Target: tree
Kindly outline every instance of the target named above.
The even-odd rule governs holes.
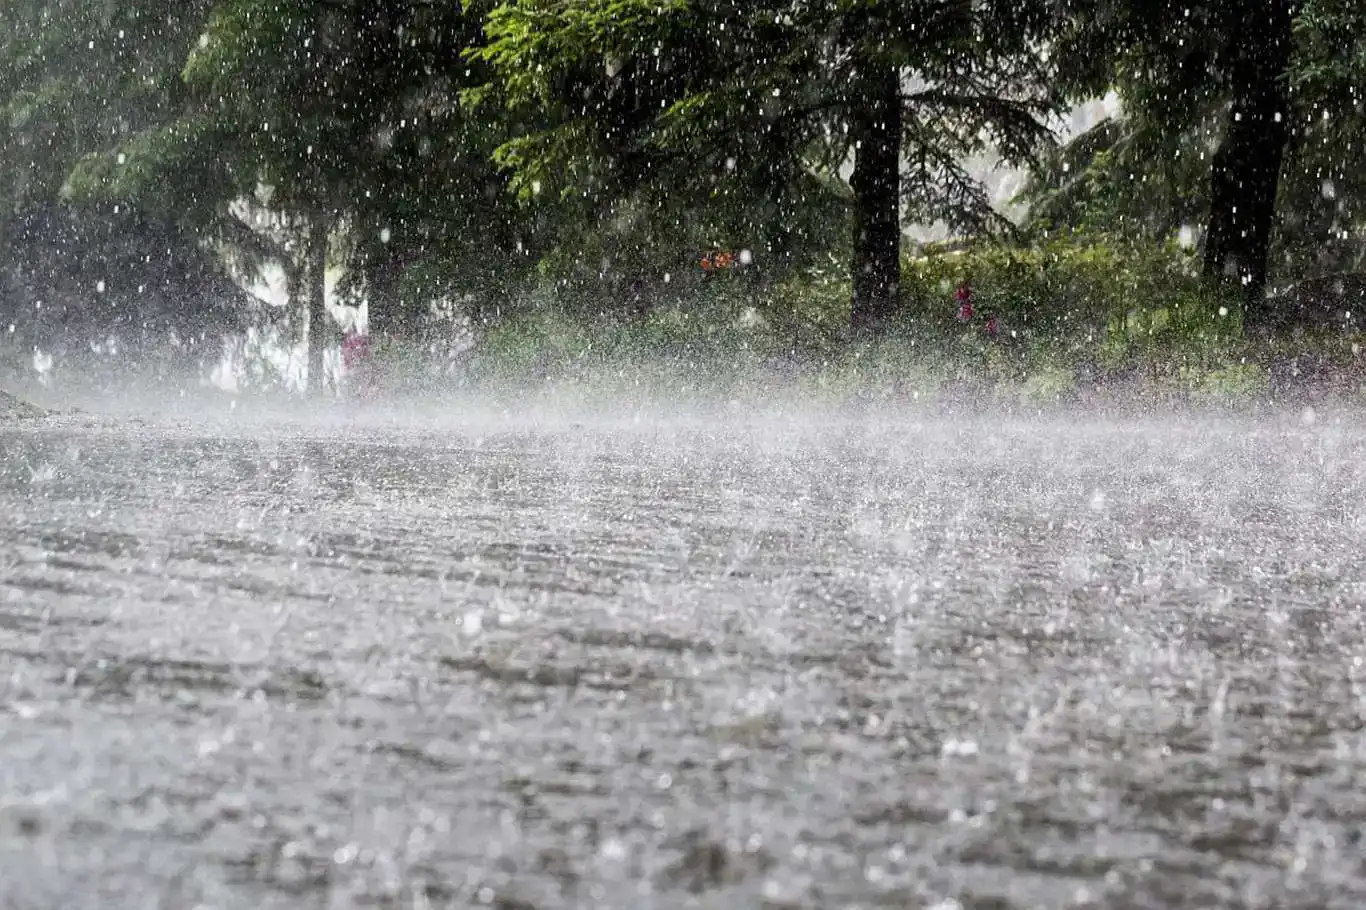
[[[1075,101],[1116,89],[1125,108],[1122,121],[1102,123],[1053,160],[1028,193],[1039,219],[1076,224],[1085,220],[1164,237],[1185,223],[1201,222],[1204,271],[1213,282],[1233,282],[1241,291],[1252,322],[1275,319],[1262,302],[1278,246],[1283,270],[1293,275],[1324,265],[1324,243],[1344,234],[1360,182],[1351,149],[1362,140],[1361,84],[1363,47],[1361,7],[1346,0],[1242,0],[1204,3],[1083,0],[1071,3],[1054,48],[1060,84]]]
[[[271,260],[285,267],[292,298],[303,310],[309,330],[309,376],[320,377],[326,339],[325,270],[329,262],[347,267],[341,291],[370,298],[372,327],[384,334],[410,335],[423,316],[418,307],[402,302],[405,272],[432,273],[412,268],[426,258],[439,258],[465,287],[488,289],[508,264],[530,267],[517,252],[521,227],[507,204],[507,179],[490,160],[503,124],[475,121],[458,103],[459,92],[479,77],[461,53],[480,36],[481,17],[457,4],[378,0],[218,0],[183,64],[186,99],[158,122],[87,160],[72,182],[80,192],[100,198],[171,207],[189,202],[221,251],[249,269]]]
[[[550,119],[550,126],[502,145],[499,160],[516,170],[524,194],[557,187],[560,195],[612,203],[657,192],[706,205],[718,196],[793,198],[793,188],[844,173],[850,161],[852,325],[877,331],[894,315],[898,301],[902,214],[972,232],[1003,227],[982,187],[966,175],[964,157],[993,143],[1008,161],[1028,161],[1048,136],[1039,119],[1053,107],[1033,41],[1047,22],[1045,4],[932,0],[889,0],[738,3],[730,0],[507,0],[489,14],[488,43],[473,59],[491,63],[512,103],[534,106]]]
[[[108,149],[163,117],[183,93],[178,76],[183,57],[196,38],[207,0],[171,4],[163,0],[137,0],[117,4],[94,0],[16,0],[0,8],[0,113],[9,128],[0,134],[0,297],[7,312],[1,322],[16,327],[7,336],[31,356],[33,346],[87,354],[94,343],[128,354],[143,352],[171,335],[187,350],[213,349],[211,333],[229,327],[242,301],[208,252],[201,248],[182,208],[161,210],[67,200],[62,192],[72,170],[84,156]]]
[[[1366,148],[1366,7],[1351,0],[1306,0],[1295,25],[1296,51],[1288,75],[1288,90],[1294,102],[1291,138],[1280,203],[1279,238],[1280,266],[1293,277],[1366,271],[1366,170],[1361,167],[1362,148]]]

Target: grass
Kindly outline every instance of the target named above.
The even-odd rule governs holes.
[[[1366,370],[1359,333],[1324,329],[1257,339],[1244,331],[1236,300],[1204,287],[1193,253],[1171,246],[1144,246],[1102,238],[1065,237],[1025,246],[986,245],[907,258],[903,265],[902,308],[897,320],[876,338],[856,337],[849,328],[849,286],[843,262],[832,259],[774,279],[757,270],[716,276],[684,275],[648,286],[644,315],[623,316],[621,289],[547,279],[520,300],[496,299],[497,321],[474,326],[467,319],[429,327],[420,344],[376,342],[374,391],[392,401],[475,396],[506,406],[581,404],[628,408],[634,403],[674,406],[790,402],[795,406],[1051,408],[1090,404],[1123,409],[1173,405],[1240,407],[1332,400],[1356,404],[1366,395]],[[969,284],[978,312],[966,325],[956,318],[955,289]],[[988,337],[983,324],[989,316],[999,321],[998,337]],[[275,395],[268,377],[248,394]]]
[[[1133,249],[1067,239],[1026,249],[993,247],[908,260],[903,271],[903,313],[878,339],[855,338],[848,328],[848,286],[836,262],[766,286],[740,278],[660,301],[645,317],[622,319],[591,315],[594,301],[541,298],[540,303],[485,329],[466,367],[466,382],[482,390],[523,397],[570,386],[593,398],[751,399],[787,395],[811,402],[1044,408],[1089,403],[1125,407],[1170,404],[1231,407],[1320,400],[1361,401],[1366,385],[1361,339],[1355,332],[1319,330],[1256,340],[1244,331],[1235,300],[1205,288],[1191,254],[1173,247]],[[978,313],[965,325],[956,318],[955,288],[970,283]],[[998,318],[999,336],[989,338],[983,326],[988,315]]]
[[[1217,345],[1146,344],[1119,357],[1108,356],[1103,344],[1067,346],[1018,337],[989,342],[968,333],[895,332],[877,340],[798,346],[768,327],[748,324],[748,312],[711,311],[690,317],[712,326],[706,334],[683,334],[670,324],[678,315],[662,312],[638,324],[527,318],[495,327],[485,335],[468,362],[459,386],[512,403],[570,393],[584,402],[625,405],[661,401],[712,403],[788,400],[835,406],[856,405],[1039,408],[1094,404],[1124,408],[1182,404],[1240,407],[1324,399],[1361,400],[1366,381],[1360,359],[1341,337],[1319,337],[1269,344],[1237,339]]]

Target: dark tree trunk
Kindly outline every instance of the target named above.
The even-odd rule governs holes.
[[[900,208],[900,145],[902,124],[899,74],[895,67],[883,65],[867,76],[861,108],[853,112],[853,132],[857,142],[851,185],[854,196],[854,221],[851,316],[854,329],[875,332],[883,328],[898,309],[901,241]]]
[[[308,297],[308,369],[306,387],[308,394],[312,397],[321,393],[325,383],[324,353],[328,339],[328,317],[326,309],[326,282],[325,272],[328,247],[329,228],[328,219],[323,216],[317,216],[310,221],[306,254],[307,262],[304,271]]]
[[[386,251],[384,258],[370,265],[366,280],[366,297],[368,308],[368,320],[371,333],[383,337],[408,337],[414,334],[413,315],[403,309],[400,294],[400,286],[404,265],[402,258],[394,253]]]
[[[1204,273],[1217,282],[1233,282],[1242,291],[1247,319],[1254,323],[1264,321],[1263,297],[1267,280],[1269,251],[1281,168],[1289,136],[1289,106],[1283,82],[1293,45],[1292,29],[1295,0],[1251,0],[1243,29],[1230,39],[1234,44],[1232,66],[1233,96],[1224,138],[1214,156],[1211,174],[1210,210],[1205,241]]]
[[[292,344],[307,340],[307,290],[306,257],[302,260],[286,251],[281,257],[285,275],[287,305],[283,320],[289,331],[289,337]]]

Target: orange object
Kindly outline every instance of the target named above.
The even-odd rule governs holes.
[[[700,264],[703,270],[708,272],[716,270],[728,269],[734,264],[735,255],[728,251],[713,251],[703,254]]]

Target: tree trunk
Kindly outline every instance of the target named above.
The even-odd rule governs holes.
[[[308,331],[306,256],[303,260],[287,249],[279,257],[285,273],[287,306],[284,319],[292,349],[301,341],[307,341]]]
[[[1211,174],[1210,210],[1205,240],[1204,275],[1218,282],[1235,282],[1243,295],[1246,317],[1253,323],[1264,320],[1263,296],[1267,280],[1270,242],[1275,216],[1280,172],[1289,136],[1289,106],[1283,83],[1293,45],[1292,29],[1295,0],[1250,0],[1244,29],[1230,40],[1236,43],[1232,65],[1233,97],[1224,138],[1214,156]]]
[[[399,291],[403,265],[397,256],[386,252],[383,259],[370,263],[366,280],[366,293],[369,326],[372,334],[387,337],[406,336],[410,334],[409,314],[401,310]]]
[[[329,226],[327,218],[320,215],[311,219],[306,253],[307,263],[304,270],[308,297],[308,366],[306,388],[310,397],[315,397],[322,392],[325,383],[324,354],[328,337],[328,318],[326,308],[326,295],[325,272],[328,247]]]
[[[418,339],[424,331],[429,314],[427,303],[404,298],[404,280],[409,269],[421,258],[424,247],[400,246],[396,239],[365,266],[365,292],[370,333],[377,337],[412,341]]]
[[[881,65],[866,76],[861,108],[853,112],[852,126],[856,143],[851,186],[854,196],[854,221],[851,317],[855,330],[875,332],[884,328],[898,308],[901,241],[900,208],[900,147],[902,123],[899,73],[895,66]]]

